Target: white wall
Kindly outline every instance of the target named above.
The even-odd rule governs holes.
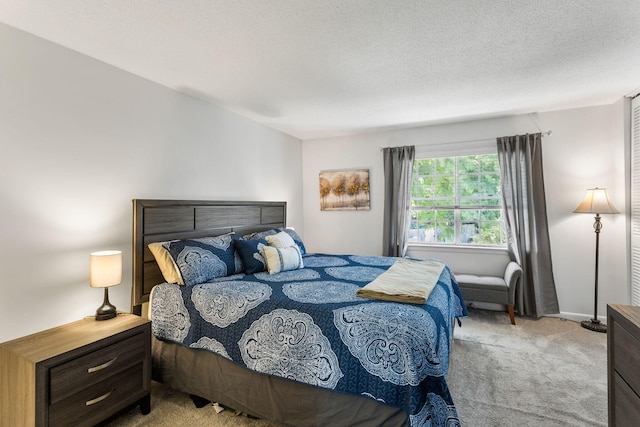
[[[612,105],[431,126],[303,142],[303,189],[304,193],[305,243],[311,251],[342,252],[379,255],[382,250],[383,168],[381,148],[390,146],[438,144],[552,130],[552,135],[543,138],[543,158],[553,265],[560,307],[563,316],[571,318],[587,318],[593,315],[595,237],[592,216],[572,213],[589,187],[607,187],[613,202],[621,212],[626,212],[625,129],[628,125],[626,103],[622,101]],[[628,303],[628,269],[625,215],[606,215],[601,236],[599,315],[604,317],[606,303]],[[370,167],[371,195],[371,211],[321,211],[318,190],[318,172],[324,170]],[[506,257],[505,252],[495,251],[480,256],[469,250],[421,250],[412,246],[409,255],[444,259],[457,272],[495,272]]]
[[[607,187],[618,210],[626,212],[628,108],[623,100],[613,105],[391,131],[303,142],[264,127],[219,108],[155,84],[85,56],[0,24],[0,229],[4,241],[0,248],[0,342],[93,314],[102,299],[102,290],[88,288],[88,254],[95,250],[114,248],[124,250],[124,283],[110,290],[111,300],[119,309],[129,309],[131,278],[131,198],[190,198],[244,200],[287,200],[289,223],[301,233],[310,252],[380,254],[382,246],[383,171],[381,148],[387,146],[436,144],[488,138],[551,129],[553,134],[543,139],[545,175],[554,269],[561,310],[565,315],[591,317],[593,308],[593,264],[594,248],[593,217],[571,213],[589,186]],[[601,241],[599,315],[605,314],[605,303],[628,303],[627,219],[625,214],[605,217]],[[318,172],[346,168],[370,168],[372,210],[353,212],[321,212],[318,191]],[[500,250],[480,258],[473,253],[444,250],[413,253],[442,258],[458,271],[492,268],[492,259],[499,263],[505,256]]]
[[[129,310],[131,289],[132,198],[153,198],[240,200],[283,200],[288,202],[288,221],[303,233],[300,141],[189,96],[181,94],[95,60],[0,23],[0,174],[0,229],[3,241],[0,250],[0,342],[94,314],[102,299],[102,290],[88,287],[89,252],[104,249],[121,249],[124,254],[123,284],[110,289],[110,300],[120,309]]]

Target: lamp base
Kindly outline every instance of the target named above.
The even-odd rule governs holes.
[[[589,320],[586,320],[581,322],[581,326],[584,328],[597,332],[606,333],[607,331],[607,325],[606,325],[602,323],[597,319],[593,319]]]
[[[111,311],[104,308],[106,307],[100,307],[96,312],[95,320],[107,320],[116,317],[117,312],[114,306],[110,306],[114,309]]]
[[[97,309],[95,319],[98,320],[107,320],[116,317],[117,312],[116,307],[109,302],[108,295],[108,288],[104,287],[104,300],[102,306]]]

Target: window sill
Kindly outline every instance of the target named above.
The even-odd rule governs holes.
[[[438,245],[426,244],[408,243],[409,250],[418,251],[450,252],[471,253],[508,253],[507,247],[479,246],[469,246],[447,245]]]

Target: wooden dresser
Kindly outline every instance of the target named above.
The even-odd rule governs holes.
[[[139,403],[143,414],[150,412],[151,362],[150,347],[151,339],[150,321],[131,314],[120,314],[116,318],[100,321],[89,318],[0,344],[0,426],[92,426],[132,404]]]
[[[608,327],[607,347],[608,351],[608,404],[609,426],[614,427],[638,426],[640,422],[640,307],[621,305],[610,305],[607,307]]]

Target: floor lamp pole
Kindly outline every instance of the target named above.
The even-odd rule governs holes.
[[[581,326],[587,329],[598,332],[607,332],[607,326],[599,321],[597,317],[598,292],[599,252],[599,238],[602,227],[600,213],[596,213],[594,225],[593,225],[596,236],[595,268],[595,284],[594,307],[594,317],[590,320],[581,321]]]

